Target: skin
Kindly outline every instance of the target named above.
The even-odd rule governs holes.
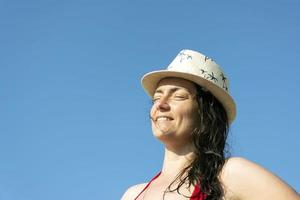
[[[196,126],[198,117],[196,110],[198,106],[195,99],[196,89],[193,83],[187,81],[183,79],[179,79],[175,82],[170,78],[162,80],[159,84],[157,88],[153,97],[153,103],[154,103],[150,112],[152,129],[153,135],[162,142],[163,142],[168,149],[176,151],[179,153],[188,147],[189,149],[191,146],[191,133]]]
[[[196,126],[197,120],[197,106],[195,98],[196,92],[196,88],[192,82],[178,78],[167,78],[160,81],[153,98],[153,105],[150,112],[153,135],[165,145],[165,152],[163,165],[161,175],[151,183],[150,187],[140,196],[139,200],[157,200],[162,198],[164,191],[175,178],[177,174],[193,160],[194,154],[194,148],[191,141],[191,133]],[[260,166],[243,158],[234,157],[228,159],[222,170],[220,177],[221,183],[223,184],[225,193],[224,200],[300,200],[299,195],[290,187],[276,176]],[[134,200],[147,183],[143,183],[130,187],[123,196],[121,200]],[[165,196],[166,200],[174,199],[179,200],[184,200],[189,199],[174,192]],[[180,192],[185,195],[191,195],[194,188],[182,187]]]

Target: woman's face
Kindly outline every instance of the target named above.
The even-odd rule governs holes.
[[[191,82],[184,79],[178,78],[165,78],[159,82],[153,97],[153,105],[150,113],[152,125],[152,129],[154,136],[164,142],[176,142],[185,143],[190,141],[191,135],[192,132],[197,125],[198,120],[198,116],[197,112],[198,106],[196,100],[196,89],[195,84]]]

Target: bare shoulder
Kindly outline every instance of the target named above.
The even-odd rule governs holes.
[[[121,199],[122,200],[134,200],[147,184],[148,183],[141,183],[143,184],[139,184],[132,186],[129,188],[127,190],[123,195]]]
[[[291,187],[278,177],[259,165],[244,158],[240,157],[233,157],[227,160],[222,170],[221,177],[222,182],[225,188],[225,195],[230,193],[230,198],[225,199],[256,200],[263,200],[265,199],[280,200],[284,199],[289,200],[300,200],[299,196]]]

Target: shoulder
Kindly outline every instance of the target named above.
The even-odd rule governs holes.
[[[267,199],[278,200],[280,199],[299,200],[299,196],[294,190],[278,177],[270,172],[259,165],[244,158],[240,157],[232,157],[227,160],[222,170],[221,176],[221,180],[225,188],[225,196],[227,192],[228,193],[237,199],[246,200],[256,199],[254,200]]]
[[[225,163],[222,170],[222,174],[226,176],[227,175],[233,175],[233,173],[242,173],[249,170],[252,172],[258,172],[258,171],[262,172],[263,168],[260,166],[251,161],[248,160],[242,157],[230,157],[232,158],[228,158]]]
[[[122,200],[134,200],[138,195],[144,188],[147,184],[148,183],[142,183],[140,184],[139,184],[132,186],[126,190],[126,191],[123,195],[121,199]]]

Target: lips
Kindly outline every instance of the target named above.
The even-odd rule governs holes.
[[[155,121],[169,121],[173,120],[173,118],[168,116],[159,116],[157,117],[156,117]]]

